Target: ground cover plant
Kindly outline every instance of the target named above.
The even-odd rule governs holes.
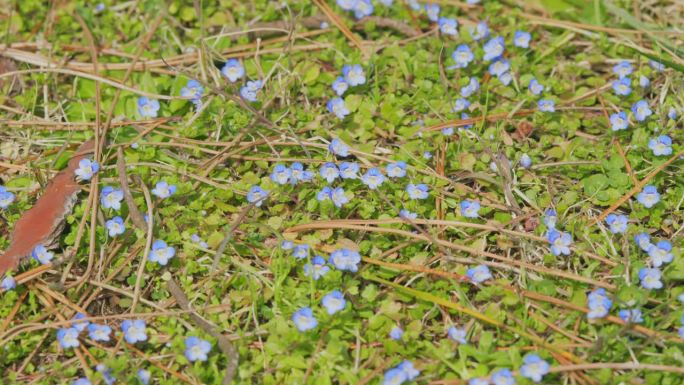
[[[315,0],[311,2],[154,0],[98,3],[30,0],[6,3],[0,10],[0,129],[0,368],[2,384],[497,384],[683,384],[684,372],[684,260],[681,255],[684,193],[682,169],[684,7],[676,1],[568,0],[513,1]]]

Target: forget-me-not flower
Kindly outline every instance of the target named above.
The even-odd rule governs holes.
[[[452,110],[454,112],[460,112],[464,110],[470,106],[470,102],[466,99],[462,98],[458,98],[454,103],[454,107],[453,105]]]
[[[329,183],[331,183],[340,176],[339,169],[335,164],[331,162],[327,162],[321,166],[319,172],[320,176],[324,179]]]
[[[612,300],[608,297],[604,288],[599,288],[592,291],[588,296],[588,305],[589,311],[586,316],[590,319],[602,318],[606,316],[610,310],[612,306]]]
[[[123,200],[124,196],[123,190],[114,188],[110,186],[105,186],[102,190],[100,199],[102,207],[106,209],[120,210],[121,206],[121,201]]]
[[[338,96],[342,96],[347,90],[349,88],[349,84],[348,84],[343,76],[338,76],[334,82],[332,84],[332,88]]]
[[[530,379],[534,382],[540,382],[545,375],[549,373],[550,369],[550,365],[544,360],[536,354],[531,353],[526,355],[523,359],[523,364],[520,370],[520,375],[526,378]]]
[[[158,116],[158,112],[160,108],[159,100],[154,99],[150,99],[144,96],[138,98],[137,103],[138,112],[143,118],[148,117],[154,118]]]
[[[243,65],[236,59],[229,59],[224,65],[221,70],[221,72],[231,83],[235,83],[236,81],[244,76],[245,72]]]
[[[99,171],[99,163],[86,158],[79,161],[79,166],[74,172],[78,180],[88,181],[88,180],[92,179],[93,175]]]
[[[661,279],[662,274],[660,270],[656,268],[645,268],[640,269],[638,275],[641,282],[642,287],[646,289],[659,289],[663,287]]]
[[[467,331],[463,328],[458,328],[454,326],[452,326],[448,329],[447,333],[449,338],[461,344],[467,344],[466,335],[467,337]]]
[[[645,233],[638,233],[640,234],[635,235],[634,239],[638,246],[644,251],[648,252],[649,249],[652,244],[651,244],[649,235]]]
[[[531,39],[531,35],[528,31],[517,30],[514,35],[513,42],[514,46],[522,48],[529,48],[529,44]]]
[[[291,172],[290,173],[290,183],[294,185],[300,181],[304,182],[313,180],[314,175],[313,171],[305,170],[303,164],[299,162],[294,162],[290,167]]]
[[[330,271],[330,267],[326,265],[325,259],[321,256],[316,255],[313,259],[312,257],[311,263],[304,264],[304,276],[311,276],[315,280],[319,279]]]
[[[612,83],[612,87],[616,95],[622,96],[626,96],[630,94],[631,92],[631,79],[627,77],[625,77],[615,81]]]
[[[628,221],[628,217],[624,215],[615,214],[611,213],[605,219],[606,223],[610,226],[610,231],[615,234],[620,233],[624,233],[627,229]]]
[[[49,264],[54,257],[54,253],[48,250],[45,246],[41,244],[35,247],[31,254],[32,258],[33,258],[43,265]]]
[[[99,341],[106,342],[110,341],[110,336],[112,329],[108,325],[104,325],[92,323],[88,325],[89,338],[94,341]]]
[[[547,99],[543,99],[538,101],[538,107],[539,111],[546,112],[554,112],[555,110],[555,102],[552,100]]]
[[[403,336],[404,332],[399,326],[394,326],[391,330],[389,334],[389,337],[394,340],[401,340],[402,336]]]
[[[655,186],[651,185],[646,185],[643,189],[637,196],[637,201],[639,202],[647,208],[650,208],[659,202],[660,198],[660,195],[657,190]]]
[[[467,218],[477,218],[480,207],[480,203],[476,201],[465,200],[460,203],[460,207],[461,215]]]
[[[328,111],[334,114],[337,118],[342,119],[346,116],[350,114],[350,112],[342,98],[336,97],[327,102],[327,107]]]
[[[427,185],[423,184],[407,184],[406,190],[410,199],[415,200],[419,200],[427,199],[429,194],[428,192],[429,190]]]
[[[0,209],[5,209],[7,208],[14,202],[15,198],[15,194],[6,190],[6,188],[2,186],[0,186]]]
[[[257,92],[263,88],[263,80],[256,80],[254,81],[248,81],[245,85],[240,88],[240,94],[242,98],[251,102],[257,102]]]
[[[344,248],[333,251],[330,255],[330,259],[329,261],[336,269],[344,271],[357,272],[358,270],[358,265],[361,260],[360,254],[356,251]]]
[[[72,327],[68,328],[62,328],[57,331],[57,339],[60,345],[63,349],[79,347],[80,343],[78,339],[79,331]]]
[[[672,250],[672,246],[670,242],[665,240],[661,240],[655,244],[649,244],[649,245],[646,251],[648,252],[649,258],[654,267],[659,267],[665,263],[670,263],[673,259]]]
[[[458,24],[457,20],[450,18],[440,17],[438,21],[438,25],[441,33],[447,35],[454,36],[458,35]]]
[[[620,110],[619,112],[611,114],[609,120],[610,118],[611,127],[612,131],[616,131],[623,130],[627,128],[629,124],[628,118],[626,112]]]
[[[551,244],[550,249],[553,255],[557,256],[561,255],[570,255],[570,248],[569,248],[572,243],[572,235],[566,232],[561,232],[554,229],[550,229],[547,233],[547,241]]]
[[[657,156],[672,155],[672,139],[667,135],[662,135],[658,137],[650,139],[648,145],[649,149],[651,149],[654,155]]]
[[[308,257],[309,253],[309,245],[307,244],[301,244],[294,247],[292,253],[293,257],[297,259],[304,259]]]
[[[189,337],[185,338],[185,356],[190,362],[201,361],[207,361],[209,352],[211,351],[211,343],[207,341],[194,336]]]
[[[6,276],[6,277],[1,280],[3,281],[0,281],[0,289],[5,290],[3,291],[8,291],[12,290],[16,288],[16,281],[14,277],[10,276]]]
[[[269,191],[263,189],[259,186],[255,186],[257,185],[251,187],[246,197],[249,203],[254,203],[255,207],[260,207],[269,193]]]
[[[292,174],[292,170],[284,165],[282,164],[276,164],[270,176],[271,180],[277,184],[284,185],[288,183]]]
[[[357,64],[352,65],[345,65],[342,69],[342,73],[346,82],[351,86],[355,86],[365,84],[366,80],[365,73],[361,65]]]
[[[119,216],[118,216],[106,221],[105,226],[108,231],[109,237],[115,237],[124,233],[126,228],[123,219]]]
[[[360,167],[358,163],[354,162],[342,162],[339,167],[339,174],[342,179],[358,179],[358,172],[360,171]]]
[[[516,383],[515,379],[510,369],[503,368],[498,370],[497,370],[492,373],[491,378],[492,385],[515,385]]]
[[[487,62],[495,59],[499,57],[504,53],[505,47],[505,43],[503,37],[498,36],[491,39],[486,43],[483,48],[485,53],[482,59]]]
[[[175,256],[176,250],[172,247],[167,245],[165,241],[161,240],[155,240],[152,245],[149,257],[150,262],[156,262],[163,266],[167,265],[168,261]]]
[[[433,4],[427,4],[425,5],[425,9],[428,19],[433,22],[437,22],[439,20],[440,6],[437,4],[431,3]]]
[[[177,190],[177,186],[168,184],[168,182],[164,181],[159,181],[151,191],[151,193],[161,199],[165,199],[169,197],[174,194]]]
[[[364,17],[372,15],[374,11],[374,7],[370,0],[357,0],[354,6],[354,14],[357,19],[361,19]]]
[[[148,337],[146,333],[146,321],[139,319],[137,320],[124,320],[122,323],[122,330],[124,333],[124,338],[128,343],[133,344],[139,342],[146,341]]]
[[[471,50],[466,44],[463,44],[458,46],[452,54],[452,58],[456,64],[455,67],[458,68],[466,68],[470,62],[474,61],[474,55]]]
[[[632,309],[625,309],[618,311],[618,315],[623,321],[627,323],[638,324],[643,323],[643,319],[641,310],[636,308]]]
[[[472,38],[474,41],[478,41],[489,36],[489,29],[487,23],[484,21],[480,21],[473,27],[472,25],[469,29],[470,34]]]
[[[366,172],[361,178],[361,180],[369,189],[374,190],[378,188],[378,187],[384,183],[385,177],[382,173],[379,168],[369,168]]]
[[[335,139],[332,139],[328,147],[329,151],[336,155],[343,157],[345,157],[349,156],[349,151],[350,149],[348,145],[344,143],[341,139],[337,138],[333,138]]]
[[[300,332],[304,332],[310,330],[314,328],[318,325],[318,322],[314,316],[311,307],[303,307],[297,311],[293,314],[292,319],[295,325]]]
[[[537,79],[533,78],[530,82],[528,88],[531,93],[535,95],[540,95],[543,91],[545,87],[540,83],[539,83]]]
[[[325,307],[328,314],[332,315],[344,309],[346,302],[343,293],[338,290],[334,290],[326,295],[321,299],[321,304]]]
[[[469,279],[473,282],[478,284],[488,280],[492,278],[492,275],[489,269],[486,265],[479,265],[475,267],[468,269],[466,274]]]
[[[645,100],[640,100],[632,105],[631,110],[636,120],[641,122],[647,119],[652,114],[652,110],[650,108],[648,104]]]
[[[330,198],[335,206],[339,208],[340,208],[345,204],[349,202],[349,199],[346,195],[344,190],[342,187],[338,187],[334,189],[333,189],[330,194]]]

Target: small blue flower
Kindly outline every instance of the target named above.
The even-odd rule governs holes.
[[[384,183],[385,178],[381,171],[377,168],[371,168],[361,177],[361,181],[372,190],[378,189],[377,188]]]
[[[638,324],[643,323],[642,313],[640,309],[633,308],[635,309],[623,309],[618,312],[619,317],[626,323]]]
[[[151,379],[151,372],[145,369],[141,369],[137,371],[137,376],[143,385],[148,385]]]
[[[297,259],[304,259],[308,257],[309,253],[309,245],[307,244],[301,244],[294,247],[292,253],[293,257]]]
[[[659,156],[670,155],[672,154],[672,140],[669,136],[665,135],[658,136],[660,137],[650,139],[648,146],[652,151],[655,156]]]
[[[200,238],[200,236],[196,234],[192,234],[191,237],[191,241],[195,243],[199,246],[206,249],[208,248],[208,244]]]
[[[485,21],[481,21],[477,23],[475,27],[470,26],[469,31],[471,36],[474,41],[478,41],[489,36],[489,29],[487,24]]]
[[[417,11],[421,10],[421,6],[419,2],[416,0],[406,0],[407,5],[412,9],[412,10]]]
[[[670,263],[673,259],[672,250],[672,246],[670,242],[665,240],[661,240],[656,244],[649,244],[647,251],[651,262],[653,266],[658,267],[665,263]]]
[[[659,289],[663,287],[661,279],[662,274],[660,270],[656,268],[641,268],[638,274],[642,287],[649,290],[654,289]]]
[[[631,92],[631,82],[630,78],[626,77],[617,80],[612,83],[612,87],[616,95],[625,96],[629,95]]]
[[[399,326],[394,326],[391,330],[389,334],[389,337],[394,340],[401,340],[402,336],[403,336],[404,332]]]
[[[479,265],[475,267],[468,269],[466,274],[469,279],[473,282],[478,284],[486,281],[492,278],[492,275],[489,269],[486,265]]]
[[[627,230],[628,222],[628,217],[624,215],[613,214],[609,214],[605,219],[606,223],[610,226],[610,229],[613,234],[623,233]]]
[[[148,117],[154,118],[158,116],[158,112],[160,108],[159,100],[154,99],[150,99],[143,96],[138,98],[137,103],[138,112],[143,118]]]
[[[635,235],[634,239],[638,246],[644,251],[648,252],[649,248],[653,245],[651,244],[649,235],[645,233],[640,233],[636,235]]]
[[[207,341],[194,336],[189,337],[185,338],[185,356],[190,362],[201,361],[207,361],[209,352],[210,352],[212,347],[210,342]]]
[[[311,276],[315,280],[319,279],[330,271],[330,267],[326,265],[325,259],[321,256],[316,255],[311,262],[304,265],[304,272],[305,276]]]
[[[311,307],[305,307],[300,309],[293,314],[292,319],[295,325],[300,332],[304,332],[315,328],[318,324],[318,322],[314,316]]]
[[[669,119],[674,120],[676,120],[678,116],[678,113],[675,107],[670,107],[670,108],[667,115]]]
[[[358,0],[338,0],[336,1],[339,7],[346,11],[351,11],[355,8],[354,7]]]
[[[400,385],[408,380],[408,376],[405,371],[399,368],[392,368],[384,373],[383,381],[381,385]]]
[[[540,83],[539,83],[537,79],[533,78],[530,82],[528,88],[531,93],[535,95],[540,95],[543,91],[546,88]]]
[[[397,161],[386,166],[386,172],[388,177],[391,178],[400,178],[405,176],[407,167],[406,163],[402,161]]]
[[[460,112],[464,110],[470,106],[470,102],[464,98],[460,98],[455,101],[452,110],[454,112]]]
[[[660,195],[657,190],[655,186],[651,185],[646,185],[643,189],[637,196],[637,201],[639,202],[647,208],[650,208],[656,204],[660,201]]]
[[[33,258],[43,265],[49,264],[54,257],[54,253],[50,252],[44,245],[39,245],[34,248],[31,254]]]
[[[488,69],[488,70],[493,76],[499,77],[508,72],[510,68],[510,63],[507,59],[501,58],[500,58],[491,63]]]
[[[397,366],[397,368],[402,370],[407,374],[407,378],[410,382],[416,378],[420,375],[420,371],[415,368],[412,362],[408,360],[404,360],[402,363]]]
[[[417,213],[412,212],[406,209],[402,209],[401,211],[400,209],[399,217],[405,219],[410,219],[412,220],[417,218]]]
[[[102,190],[100,199],[102,207],[106,209],[112,209],[118,211],[121,207],[121,202],[124,197],[123,190],[119,189],[115,189],[110,186],[105,186]]]
[[[332,88],[338,96],[342,96],[346,91],[349,87],[349,84],[344,80],[346,79],[342,76],[338,76],[334,82],[332,84]]]
[[[341,157],[345,157],[349,156],[349,146],[342,141],[342,140],[338,138],[333,138],[335,139],[332,139],[328,147],[329,151],[336,155],[340,156]]]
[[[290,250],[294,248],[294,242],[293,242],[289,240],[283,240],[281,243],[281,248],[284,250]]]
[[[550,209],[545,210],[544,222],[548,229],[555,229],[558,219],[557,214],[555,210],[551,208],[548,208]]]
[[[629,124],[628,118],[626,112],[620,111],[610,115],[610,120],[612,131],[616,131],[623,130],[627,128]]]
[[[360,167],[358,163],[352,162],[342,162],[339,167],[339,171],[341,179],[358,179],[358,172],[360,171]]]
[[[329,262],[338,270],[354,272],[358,272],[358,265],[361,260],[360,254],[356,251],[344,248],[335,250],[331,253]]]
[[[461,120],[465,120],[470,119],[470,117],[467,113],[463,112],[461,114]],[[472,124],[468,124],[461,127],[465,130],[470,130],[473,126]]]
[[[340,208],[345,204],[349,202],[349,198],[345,195],[345,191],[342,187],[338,187],[334,189],[333,189],[330,195],[330,198],[335,206],[339,208]]]
[[[528,169],[530,168],[532,164],[532,160],[530,156],[526,153],[525,153],[521,155],[519,163],[520,163],[520,166],[526,169]]]
[[[177,187],[174,185],[170,185],[165,181],[160,181],[156,183],[155,188],[151,190],[151,193],[161,199],[165,199],[176,193]]]
[[[612,300],[607,297],[605,289],[599,288],[591,292],[588,296],[588,305],[589,311],[586,316],[590,319],[602,318],[606,316],[609,312],[612,305]]]
[[[547,241],[551,244],[550,248],[553,255],[557,256],[562,254],[565,255],[570,255],[570,248],[569,248],[572,243],[572,237],[569,233],[565,232],[560,232],[554,229],[550,229],[547,233]]]
[[[488,62],[497,58],[503,55],[505,48],[505,43],[503,37],[498,37],[490,39],[483,47],[485,52],[483,60]]]
[[[520,30],[517,30],[514,35],[513,42],[514,46],[522,48],[529,48],[529,44],[531,39],[531,34],[528,32]]]
[[[489,381],[485,378],[472,378],[468,380],[468,385],[490,385]]]
[[[146,333],[146,322],[143,320],[124,320],[122,324],[122,330],[124,333],[124,337],[128,343],[133,344],[137,342],[146,341],[148,337]]]
[[[92,383],[86,377],[82,377],[72,382],[71,385],[91,385]]]
[[[71,328],[62,328],[57,331],[57,339],[59,343],[60,347],[64,349],[73,348],[80,346],[80,343],[78,339],[79,331],[73,327]]]
[[[80,321],[79,320],[81,320],[88,317],[87,316],[87,315],[83,313],[77,313],[72,319],[71,327],[77,330],[79,333],[83,331],[87,328],[90,323],[90,322],[86,320]],[[74,322],[78,321],[80,322]]]
[[[149,260],[152,262],[156,262],[163,266],[167,265],[168,261],[175,256],[176,250],[172,247],[167,245],[165,241],[161,240],[155,240],[151,248],[151,251],[149,255]]]
[[[321,301],[322,305],[325,307],[328,314],[332,315],[344,309],[346,302],[343,293],[338,290],[334,290],[323,297]]]
[[[478,79],[474,77],[470,77],[469,80],[468,84],[462,87],[461,86],[460,92],[461,96],[465,98],[469,97],[480,89],[480,85]]]
[[[257,102],[257,92],[262,89],[263,85],[262,80],[256,80],[254,81],[248,81],[245,85],[240,88],[240,94],[242,98],[248,101],[253,102]]]
[[[11,276],[5,276],[0,283],[0,289],[5,290],[3,291],[8,291],[12,290],[16,288],[16,280]]]
[[[119,216],[118,216],[106,221],[105,226],[108,231],[109,237],[115,237],[124,233],[126,228],[123,219]]]
[[[460,207],[461,215],[467,218],[477,218],[480,207],[480,203],[476,201],[465,200],[460,203]]]
[[[354,14],[357,19],[361,19],[365,17],[373,14],[374,8],[370,0],[358,0],[354,6]]]
[[[652,111],[649,106],[647,102],[643,100],[641,100],[633,104],[631,110],[634,115],[635,119],[640,122],[646,120],[651,114],[652,116]]]
[[[202,96],[204,92],[204,89],[200,83],[196,80],[189,80],[186,85],[186,86],[181,89],[180,93],[182,97],[191,98],[190,100],[194,103],[199,105]]]
[[[110,326],[91,323],[88,326],[89,338],[94,341],[101,341],[106,342],[110,341],[110,335],[112,330]]]
[[[509,72],[505,72],[498,77],[499,80],[503,85],[508,86],[512,80],[513,79],[511,73]]]
[[[15,198],[15,194],[6,190],[3,186],[0,186],[0,209],[6,209],[14,202]]]
[[[325,179],[329,183],[331,183],[339,177],[340,175],[338,167],[332,162],[327,162],[320,167],[319,173],[321,177]]]
[[[221,70],[221,72],[231,83],[235,83],[239,79],[243,77],[245,73],[245,70],[242,64],[236,59],[229,59],[224,65]]]
[[[293,185],[297,184],[300,181],[305,182],[313,180],[314,175],[313,171],[305,170],[303,164],[299,162],[294,162],[290,168],[291,172],[290,177],[290,183]]]
[[[649,66],[655,70],[659,72],[661,72],[665,70],[665,65],[659,62],[653,60],[649,60]]]
[[[454,326],[452,326],[447,330],[448,337],[457,342],[461,344],[467,344],[467,340],[466,339],[467,333],[465,329],[466,328],[458,328]]]
[[[448,136],[453,135],[454,131],[454,128],[452,127],[445,127],[447,128],[443,128],[441,131],[443,135]]]
[[[427,4],[425,5],[425,9],[428,19],[433,22],[438,22],[439,19],[440,7],[438,4]]]
[[[106,385],[114,385],[116,381],[116,379],[112,374],[112,370],[105,365],[101,363],[97,365],[96,366],[95,370],[101,374]]]
[[[554,112],[555,110],[555,103],[553,100],[543,99],[538,101],[538,107],[539,111],[546,112]]]
[[[523,359],[523,365],[520,369],[520,375],[530,379],[534,382],[540,382],[545,375],[549,373],[550,369],[550,365],[544,360],[536,354],[532,353],[526,355]]]
[[[423,184],[408,184],[406,188],[406,192],[407,192],[410,199],[415,200],[422,200],[427,199],[429,194],[428,192],[429,190],[427,185]]]
[[[246,197],[249,203],[254,203],[255,207],[260,207],[268,196],[269,195],[269,191],[263,189],[259,186],[254,185],[256,186],[252,186]]]
[[[345,80],[350,86],[354,86],[361,85],[366,83],[366,79],[364,71],[361,65],[357,64],[352,65],[347,65],[343,66],[342,71]]]
[[[503,368],[493,372],[491,376],[492,385],[515,385],[516,383],[515,379],[511,371],[507,368]]]
[[[99,166],[98,162],[93,161],[89,159],[81,159],[79,162],[79,166],[74,172],[78,180],[89,181],[93,176],[93,175],[99,171]]]
[[[332,194],[333,189],[329,186],[324,186],[317,194],[317,200],[320,201],[324,201],[330,199]]]
[[[644,88],[644,89],[649,87],[650,85],[650,79],[643,75],[640,75],[639,79],[639,83],[640,87]]]
[[[423,154],[423,158],[427,160],[431,159],[433,156],[431,152],[427,151],[426,150]]]
[[[292,170],[284,165],[282,164],[276,164],[270,176],[271,180],[276,183],[281,185],[285,185],[289,182],[292,175]]]
[[[633,71],[632,65],[627,61],[621,61],[613,67],[613,73],[617,75],[620,79],[624,78],[631,74]]]
[[[474,55],[471,50],[466,44],[463,44],[458,46],[452,54],[452,58],[456,64],[455,67],[458,68],[466,68],[474,59]]]
[[[454,36],[458,35],[458,24],[457,20],[450,18],[440,17],[438,21],[438,25],[441,33],[447,35]]]
[[[350,112],[346,106],[345,102],[342,98],[336,97],[327,102],[327,107],[328,111],[334,114],[337,118],[342,119],[346,116],[350,114]]]

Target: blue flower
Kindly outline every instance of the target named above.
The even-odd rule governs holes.
[[[538,107],[539,111],[546,112],[554,112],[555,110],[555,103],[553,100],[543,99],[538,101]]]
[[[49,264],[54,257],[54,253],[50,252],[44,245],[38,245],[33,249],[31,256],[36,260],[43,265]]]
[[[530,379],[534,382],[540,382],[544,376],[548,373],[550,369],[550,365],[544,360],[536,354],[532,353],[526,355],[523,359],[523,365],[520,369],[520,375]]]
[[[659,289],[663,287],[661,279],[662,274],[660,270],[656,268],[641,268],[638,274],[642,287],[646,289]]]
[[[628,217],[624,215],[613,214],[609,214],[605,219],[606,223],[610,226],[610,231],[615,234],[619,233],[623,233],[627,230],[628,222]]]
[[[384,373],[382,385],[400,385],[408,380],[408,376],[405,371],[399,368],[393,368]]]
[[[599,288],[591,292],[588,296],[588,305],[589,311],[586,316],[590,319],[602,318],[606,316],[610,310],[612,306],[612,300],[607,297],[605,289]]]
[[[307,244],[301,244],[294,247],[292,253],[293,257],[297,259],[304,259],[308,257],[309,253],[309,245]]]
[[[323,297],[321,301],[322,305],[325,307],[328,314],[332,315],[344,309],[346,302],[343,293],[338,290],[334,290]]]
[[[331,162],[327,162],[320,167],[319,173],[321,177],[325,179],[329,183],[331,183],[340,176],[339,169],[335,164]]]
[[[262,89],[263,85],[262,80],[257,80],[253,81],[248,81],[245,86],[240,87],[240,94],[242,98],[251,102],[257,102],[257,92]]]
[[[72,382],[71,385],[91,385],[91,382],[86,377],[82,377]]]
[[[7,191],[3,186],[0,186],[0,209],[6,209],[13,203],[15,199],[15,195],[11,192]]]
[[[431,159],[433,156],[431,152],[427,151],[426,150],[423,154],[423,158],[427,160]]]
[[[488,69],[488,71],[493,75],[499,77],[504,74],[508,72],[510,68],[510,63],[507,59],[501,58],[500,58],[491,63]]]
[[[466,339],[467,333],[465,329],[466,328],[456,328],[455,326],[451,326],[447,331],[448,337],[457,342],[461,344],[467,344],[467,340]]]
[[[79,331],[72,327],[70,328],[62,328],[57,331],[57,339],[60,345],[63,349],[79,347],[80,343],[78,339]]]
[[[665,135],[658,136],[660,137],[650,139],[648,146],[652,151],[655,156],[661,156],[668,155],[672,154],[672,140],[669,136]]]
[[[160,108],[159,100],[154,99],[150,99],[143,96],[138,98],[137,103],[138,112],[143,118],[148,117],[154,118],[158,116],[158,112]]]
[[[356,251],[344,248],[335,250],[331,253],[329,262],[338,270],[354,272],[358,272],[358,265],[361,260],[360,254]]]
[[[400,209],[399,217],[405,219],[416,219],[417,217],[417,213],[412,212],[406,209],[402,209],[401,211]]]
[[[528,169],[530,168],[532,164],[532,160],[530,156],[526,153],[525,153],[521,155],[519,163],[520,163],[520,166],[526,169]]]
[[[454,112],[460,112],[464,110],[470,106],[470,102],[464,98],[460,98],[455,101],[452,110]]]
[[[359,164],[354,162],[342,162],[339,167],[339,171],[341,179],[357,179],[360,168]]]
[[[123,191],[120,189],[115,189],[110,186],[105,186],[101,192],[101,199],[100,197],[102,207],[106,209],[120,210],[121,206],[121,202],[124,197]]]
[[[110,335],[112,330],[110,326],[91,323],[88,326],[89,338],[94,341],[101,341],[106,342],[110,341]]]
[[[143,385],[148,385],[151,378],[151,373],[149,370],[141,369],[137,371],[137,376]]]
[[[627,128],[629,124],[628,118],[626,112],[620,111],[610,115],[610,120],[612,131],[616,131],[623,130]]]
[[[403,360],[402,363],[397,366],[397,368],[403,370],[407,375],[409,381],[411,381],[418,377],[420,375],[420,371],[415,368],[412,362],[408,360]]]
[[[180,93],[182,97],[191,98],[190,100],[194,103],[199,105],[202,96],[204,92],[204,89],[200,83],[196,80],[189,80],[186,85],[186,86],[181,89]]]
[[[672,246],[670,242],[665,240],[661,240],[656,244],[649,244],[647,251],[651,262],[655,267],[659,267],[665,263],[670,263],[673,259],[672,250]]]
[[[643,75],[640,75],[639,79],[639,83],[640,87],[644,88],[648,88],[650,85],[650,79]]]
[[[126,228],[123,219],[119,216],[118,216],[106,221],[105,226],[108,231],[109,237],[115,237],[124,233]]]
[[[89,159],[81,159],[79,162],[79,166],[74,172],[76,176],[79,180],[87,181],[91,179],[95,173],[99,172],[99,166],[98,162],[95,162]]]
[[[333,189],[330,195],[330,198],[335,206],[339,208],[340,208],[345,204],[349,202],[349,198],[345,195],[345,191],[342,187],[338,187],[334,189]]]
[[[643,323],[642,313],[640,309],[633,308],[635,309],[623,309],[618,312],[619,317],[626,323],[638,324]]]
[[[80,321],[78,320],[81,320],[87,317],[84,313],[77,313],[72,319],[71,327],[77,330],[79,333],[83,331],[87,328],[90,323],[90,322],[86,320]],[[80,322],[74,322],[76,321]]]
[[[415,11],[419,11],[421,8],[421,7],[420,3],[416,0],[406,0],[407,5],[413,10]]]
[[[460,92],[461,96],[465,98],[469,97],[480,89],[480,85],[478,79],[474,77],[470,77],[469,80],[468,84],[462,87],[461,86]]]
[[[404,332],[399,326],[394,326],[391,330],[389,334],[389,337],[394,340],[401,340],[402,336],[403,336]]]
[[[271,180],[276,183],[281,185],[285,185],[289,182],[292,175],[292,170],[284,165],[282,164],[276,164],[270,176]]]
[[[304,166],[299,162],[294,162],[290,168],[291,172],[290,177],[290,183],[293,185],[300,181],[304,182],[313,180],[314,174],[312,171],[304,170]]]
[[[346,79],[342,76],[338,76],[334,82],[332,84],[332,88],[338,96],[342,96],[346,91],[349,87],[349,84],[344,80]]]
[[[621,61],[620,63],[616,64],[613,68],[613,73],[617,75],[620,79],[624,78],[631,74],[633,71],[632,65],[627,61]]]
[[[506,72],[502,74],[498,77],[498,78],[501,83],[506,86],[512,81],[512,76],[510,72]]]
[[[558,219],[557,214],[555,210],[551,208],[547,209],[545,212],[544,222],[548,229],[555,229]]]
[[[456,64],[455,67],[458,68],[466,68],[469,64],[474,59],[474,55],[471,50],[467,45],[463,44],[458,46],[452,54],[452,58]]]
[[[345,157],[349,156],[349,146],[342,141],[342,140],[338,138],[333,138],[328,147],[329,151],[336,155],[343,157]]]
[[[530,82],[528,88],[531,93],[535,95],[540,95],[543,91],[546,88],[540,83],[539,83],[537,79],[533,78]]]
[[[469,31],[471,36],[474,41],[478,41],[489,36],[489,29],[487,23],[483,21],[481,21],[477,23],[475,27],[470,26]]]
[[[649,249],[652,244],[651,244],[649,235],[645,233],[638,233],[640,234],[635,235],[634,239],[638,246],[644,251],[648,252]]]
[[[137,342],[146,341],[148,337],[146,333],[146,322],[143,320],[124,320],[122,324],[122,330],[124,333],[124,338],[129,344],[133,344]]]
[[[388,178],[400,178],[405,176],[407,167],[406,163],[402,161],[397,161],[386,166],[386,170]]]
[[[465,200],[460,203],[460,207],[461,215],[467,218],[477,218],[480,207],[480,203],[476,201]]]
[[[381,171],[377,168],[369,168],[366,172],[361,178],[362,182],[371,189],[374,190],[384,183],[385,178]]]
[[[341,8],[346,11],[350,11],[354,9],[354,7],[358,0],[337,0],[337,4]]]
[[[246,197],[249,203],[254,203],[256,207],[260,207],[268,196],[269,195],[269,191],[263,189],[259,186],[254,185],[256,186],[252,186]]]
[[[294,242],[293,242],[289,240],[283,240],[281,243],[281,248],[284,250],[289,250],[294,248]]]
[[[650,66],[655,70],[659,72],[661,72],[665,70],[665,65],[659,62],[653,60],[649,60],[649,66]]]
[[[177,187],[174,185],[170,185],[165,181],[160,181],[156,183],[155,188],[151,190],[152,194],[162,199],[167,198],[176,193]]]
[[[293,314],[292,319],[295,325],[300,332],[304,332],[310,330],[314,328],[318,325],[318,322],[314,316],[311,307],[303,307],[297,311]]]
[[[514,35],[513,42],[514,46],[522,48],[529,48],[529,44],[531,39],[531,34],[528,32],[520,30],[517,30]]]
[[[364,17],[372,15],[374,11],[374,8],[370,0],[358,0],[354,6],[354,14],[357,19],[360,19]]]
[[[499,57],[504,53],[505,47],[505,43],[503,37],[499,36],[491,39],[486,43],[483,48],[485,53],[483,59],[485,61],[490,61],[495,59]]]
[[[668,115],[667,113],[668,118],[672,120],[676,120],[678,116],[677,109],[676,111],[675,107],[670,107],[669,111],[668,109]]]
[[[572,237],[569,233],[565,232],[560,232],[554,229],[550,229],[547,233],[547,241],[551,244],[550,248],[553,255],[557,256],[562,254],[565,255],[570,255],[570,249],[569,247],[572,243]]]
[[[452,127],[446,127],[441,130],[441,131],[443,135],[448,136],[453,135],[454,131],[454,128]]]
[[[639,202],[647,208],[650,208],[659,202],[660,198],[660,195],[657,190],[655,186],[651,185],[646,185],[643,189],[637,196],[637,201]]]
[[[206,249],[208,248],[208,244],[199,237],[200,236],[196,234],[192,234],[191,237],[191,241],[195,243],[199,246]]]
[[[324,201],[330,199],[332,194],[333,189],[329,186],[324,186],[317,194],[317,200],[320,201]]]
[[[236,59],[229,59],[224,65],[221,70],[221,72],[231,83],[235,83],[239,79],[243,77],[245,73],[245,70],[242,64]]]
[[[511,371],[506,368],[502,368],[492,373],[491,378],[492,385],[515,385],[516,383],[515,379]]]
[[[0,283],[0,289],[5,290],[3,291],[8,291],[12,290],[16,288],[16,280],[11,276],[5,276]]]
[[[636,120],[641,122],[647,119],[651,114],[652,116],[652,111],[649,106],[647,102],[643,100],[641,100],[633,104],[631,110],[634,115]]]
[[[468,269],[466,274],[469,279],[473,282],[478,284],[488,280],[492,278],[492,275],[489,269],[486,265],[480,265]]]
[[[629,95],[631,92],[631,82],[630,78],[626,77],[617,80],[612,83],[612,87],[616,95],[625,96]]]
[[[468,380],[468,385],[490,385],[489,381],[485,378],[472,378]]]
[[[441,33],[447,35],[454,36],[458,35],[458,24],[457,20],[449,18],[440,17],[438,21],[438,25]]]
[[[327,102],[327,107],[328,111],[334,114],[337,118],[342,119],[346,116],[350,114],[350,112],[347,107],[343,99],[336,97]]]
[[[149,255],[149,261],[156,262],[163,266],[167,265],[168,261],[175,256],[176,250],[172,247],[167,245],[165,241],[161,240],[155,240],[151,248],[151,251]]]
[[[350,86],[354,86],[361,85],[366,83],[366,79],[364,71],[361,65],[357,64],[352,65],[347,65],[343,66],[342,71],[345,80]]]
[[[116,378],[112,375],[112,370],[105,365],[101,363],[97,365],[96,366],[95,370],[101,374],[106,385],[112,385],[116,382]]]
[[[330,267],[326,265],[325,259],[321,256],[316,255],[311,262],[304,265],[304,276],[312,276],[313,280],[317,280],[328,273],[330,271]]]
[[[423,184],[408,184],[406,188],[406,192],[407,192],[410,199],[415,200],[422,200],[427,199],[429,194],[428,192],[429,190],[427,185]]]
[[[439,19],[440,7],[438,4],[427,4],[425,5],[425,9],[428,19],[433,22],[438,22]]]
[[[201,361],[207,361],[209,352],[210,352],[212,347],[210,342],[207,341],[194,336],[189,337],[185,338],[185,356],[190,362]]]

